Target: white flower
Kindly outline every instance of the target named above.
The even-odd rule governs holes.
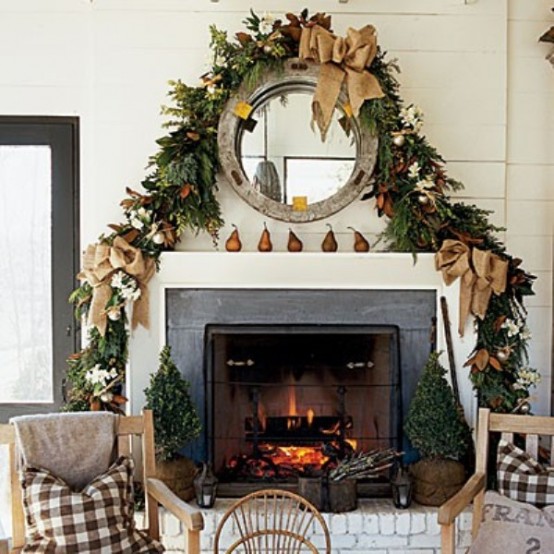
[[[410,165],[408,169],[408,173],[409,177],[416,179],[420,178],[419,177],[420,167],[418,162],[416,161]]]
[[[140,231],[145,225],[150,223],[151,217],[150,213],[143,207],[139,207],[139,208],[135,210],[131,210],[128,215],[130,222],[131,226]]]
[[[99,364],[96,364],[95,366],[86,372],[85,377],[91,384],[96,385],[100,385],[104,388],[109,380],[117,376],[117,371],[114,367],[109,371],[105,369],[101,368]]]
[[[527,390],[530,386],[535,386],[541,381],[541,377],[537,370],[533,368],[525,367],[518,369],[517,375],[517,379],[513,386],[514,389],[519,390]]]
[[[140,230],[143,228],[144,224],[139,218],[134,217],[130,219],[130,223],[132,227],[138,230]]]
[[[510,319],[506,319],[502,325],[501,329],[506,329],[507,331],[507,335],[508,337],[512,337],[517,336],[520,330],[519,325],[514,321]]]
[[[531,339],[532,337],[532,335],[529,329],[525,324],[521,330],[520,337],[521,339],[526,341]]]
[[[404,127],[412,127],[415,132],[419,132],[423,124],[423,113],[420,108],[412,104],[406,108],[402,108],[399,115],[402,123]]]
[[[125,275],[123,271],[119,271],[113,274],[111,281],[111,287],[114,288],[120,289],[124,287],[125,286],[123,280]]]
[[[427,190],[428,190],[434,187],[434,182],[428,178],[427,178],[419,180],[416,184],[416,189],[421,192]]]
[[[259,29],[260,33],[268,35],[272,32],[274,23],[276,18],[271,14],[266,12],[263,15],[260,22]]]
[[[140,289],[139,288],[135,286],[136,287],[127,286],[121,290],[121,295],[125,301],[135,301],[140,297],[141,293]]]
[[[100,396],[100,398],[103,402],[108,403],[112,401],[114,396],[113,393],[109,392],[106,392]]]
[[[112,276],[111,283],[112,288],[117,289],[119,296],[125,301],[136,301],[141,295],[141,291],[135,278],[132,277],[122,271],[118,271]]]

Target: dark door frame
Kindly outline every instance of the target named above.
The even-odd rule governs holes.
[[[78,322],[73,318],[73,308],[68,301],[68,296],[76,286],[76,277],[80,264],[79,230],[80,226],[79,209],[79,118],[68,116],[0,116],[0,145],[47,145],[51,146],[52,172],[52,304],[53,348],[53,389],[54,397],[52,403],[18,403],[0,404],[0,421],[5,421],[10,417],[18,415],[49,412],[58,410],[63,402],[63,383],[67,356],[78,349],[80,341],[80,331]]]

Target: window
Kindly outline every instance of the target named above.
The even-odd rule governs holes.
[[[78,119],[71,118],[0,117],[0,234],[2,249],[0,256],[0,374],[2,381],[0,392],[0,420],[5,421],[11,416],[26,413],[53,411],[59,408],[62,401],[62,380],[67,356],[76,350],[77,334],[68,296],[75,286],[75,276],[78,264]]]

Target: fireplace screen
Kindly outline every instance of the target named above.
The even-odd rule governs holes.
[[[243,484],[239,492],[245,492],[244,484],[263,485],[267,484],[288,486],[295,483],[299,476],[316,476],[329,464],[354,451],[393,447],[400,448],[402,412],[399,360],[398,330],[395,326],[325,325],[207,325],[206,330],[207,444],[208,454],[221,483]]]

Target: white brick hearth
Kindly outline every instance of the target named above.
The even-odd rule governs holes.
[[[402,554],[440,554],[440,528],[437,522],[437,509],[413,504],[408,510],[398,510],[394,508],[390,499],[361,499],[357,511],[340,514],[323,514],[330,530],[332,545],[332,554]],[[205,528],[201,535],[202,554],[213,553],[213,539],[217,523],[233,501],[232,499],[219,499],[212,510],[203,510],[205,521]],[[178,520],[167,512],[162,519],[162,534],[168,554],[184,552],[184,534]],[[465,552],[470,543],[471,525],[470,512],[459,518],[458,549],[459,553]],[[238,537],[231,526],[229,532],[223,536],[225,547]]]

